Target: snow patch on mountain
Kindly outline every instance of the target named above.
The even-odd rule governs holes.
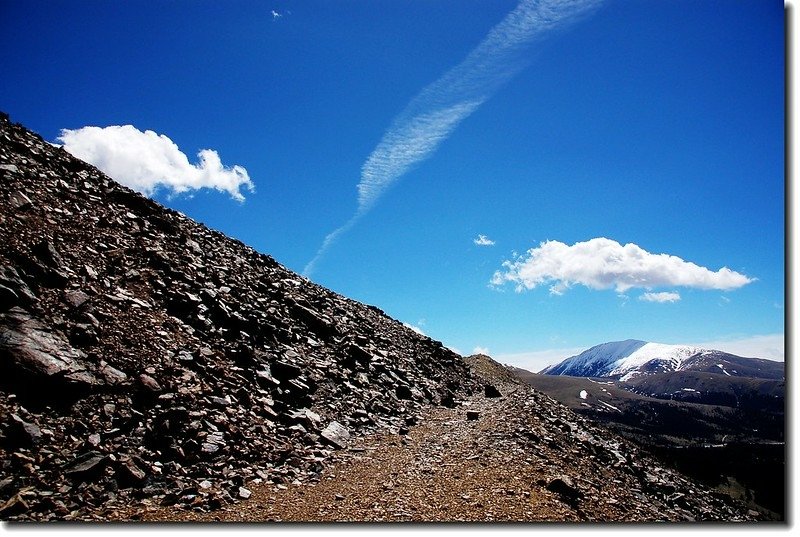
[[[702,348],[684,345],[671,345],[655,343],[647,343],[629,355],[614,362],[614,367],[607,376],[620,376],[620,380],[625,381],[642,373],[641,369],[652,362],[657,362],[656,366],[659,371],[676,371],[681,369],[681,365],[689,358],[703,352]]]
[[[542,374],[596,377],[604,376],[617,377],[624,381],[647,372],[663,372],[680,370],[683,363],[691,357],[710,351],[698,347],[686,345],[672,345],[633,340],[626,340],[598,345],[541,371]]]
[[[632,340],[604,343],[593,347],[556,365],[550,366],[540,372],[544,374],[584,376],[591,377],[606,376],[611,364],[630,355],[648,343],[644,341]]]

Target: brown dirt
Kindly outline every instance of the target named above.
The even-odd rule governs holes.
[[[195,512],[169,507],[153,506],[127,509],[114,514],[116,520],[261,522],[268,521],[577,521],[594,518],[571,507],[543,486],[548,471],[546,458],[538,457],[506,441],[508,424],[507,399],[492,399],[476,396],[455,409],[434,408],[405,436],[386,434],[359,439],[346,451],[340,453],[336,462],[322,473],[320,481],[293,485],[248,485],[253,493],[249,500],[211,512]],[[615,500],[609,500],[604,519],[625,519],[621,510],[614,508]],[[479,420],[466,420],[467,410],[480,411]]]

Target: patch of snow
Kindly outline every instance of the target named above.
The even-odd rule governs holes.
[[[625,381],[642,374],[638,369],[651,361],[660,361],[663,368],[669,370],[679,370],[684,361],[704,351],[700,348],[686,345],[671,345],[655,343],[647,343],[625,358],[616,361],[608,375],[621,375],[620,380]]]
[[[604,376],[612,363],[629,355],[648,343],[637,340],[624,340],[626,341],[611,342],[597,345],[575,356],[568,358],[560,363],[546,368],[540,373],[558,375],[597,376]]]
[[[598,377],[619,376],[622,381],[644,374],[641,370],[646,364],[651,371],[673,371],[680,370],[683,364],[690,358],[697,355],[713,355],[714,351],[688,345],[673,345],[653,343],[637,340],[626,340],[598,345],[565,360],[558,364],[546,368],[540,373],[555,375],[568,375],[586,377]],[[598,384],[596,380],[587,379]]]
[[[588,394],[586,390],[581,390],[579,394],[579,396],[580,398],[585,400],[586,399]]]
[[[685,387],[681,389],[682,391],[691,392],[697,392],[697,390]]]
[[[612,405],[601,400],[598,400],[598,404],[599,403],[605,407],[607,407],[621,413],[623,412],[618,408]]]
[[[612,385],[615,383],[612,381],[600,381],[589,378],[586,378],[586,380],[588,380],[590,382],[601,385]]]

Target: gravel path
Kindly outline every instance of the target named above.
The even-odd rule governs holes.
[[[665,468],[631,444],[580,417],[548,397],[501,375],[482,372],[501,391],[473,396],[452,408],[432,407],[403,434],[388,432],[354,439],[348,447],[337,452],[311,481],[286,483],[249,482],[241,490],[248,499],[208,512],[199,505],[193,510],[158,505],[155,501],[105,514],[109,520],[265,522],[269,521],[326,522],[455,522],[459,521],[564,522],[746,521],[755,519],[724,498]],[[480,362],[472,368],[488,366]]]
[[[187,511],[173,508],[153,507],[118,512],[114,518],[154,521],[219,521],[242,522],[287,521],[576,521],[587,519],[563,500],[560,495],[545,489],[543,479],[548,472],[546,459],[527,453],[520,446],[509,443],[507,398],[490,399],[478,395],[455,409],[437,408],[430,410],[419,425],[412,427],[407,435],[375,435],[358,440],[347,450],[338,455],[338,461],[322,472],[320,481],[294,485],[264,484],[249,486],[252,496],[246,501],[209,513]],[[478,412],[478,419],[468,419],[467,412]]]

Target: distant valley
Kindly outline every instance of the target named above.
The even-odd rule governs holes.
[[[512,367],[513,372],[532,386],[594,421],[608,426],[624,436],[635,441],[681,470],[721,490],[748,501],[754,506],[781,514],[783,506],[785,377],[783,363],[754,358],[746,358],[715,350],[682,345],[666,345],[635,340],[600,344],[536,373]]]
[[[674,371],[658,366],[626,380],[542,375],[506,369],[487,357],[463,357],[373,307],[341,296],[287,269],[276,260],[130,190],[0,113],[0,235],[0,338],[0,520],[7,521],[439,521],[616,521],[623,522],[776,520],[781,514],[744,475],[727,472],[740,496],[678,472],[641,449],[682,447],[696,441],[726,443],[734,436],[747,443],[782,440],[782,412],[747,409],[745,392],[769,394],[768,382],[783,384],[780,377],[740,376],[749,368],[731,358],[713,357],[725,372]],[[712,379],[720,392],[736,394],[737,407],[656,398],[642,393],[705,389]],[[700,375],[693,383],[634,385],[667,374]],[[750,462],[744,466],[769,478],[775,472]],[[782,499],[782,473],[773,488]],[[608,364],[625,356],[605,353]]]

